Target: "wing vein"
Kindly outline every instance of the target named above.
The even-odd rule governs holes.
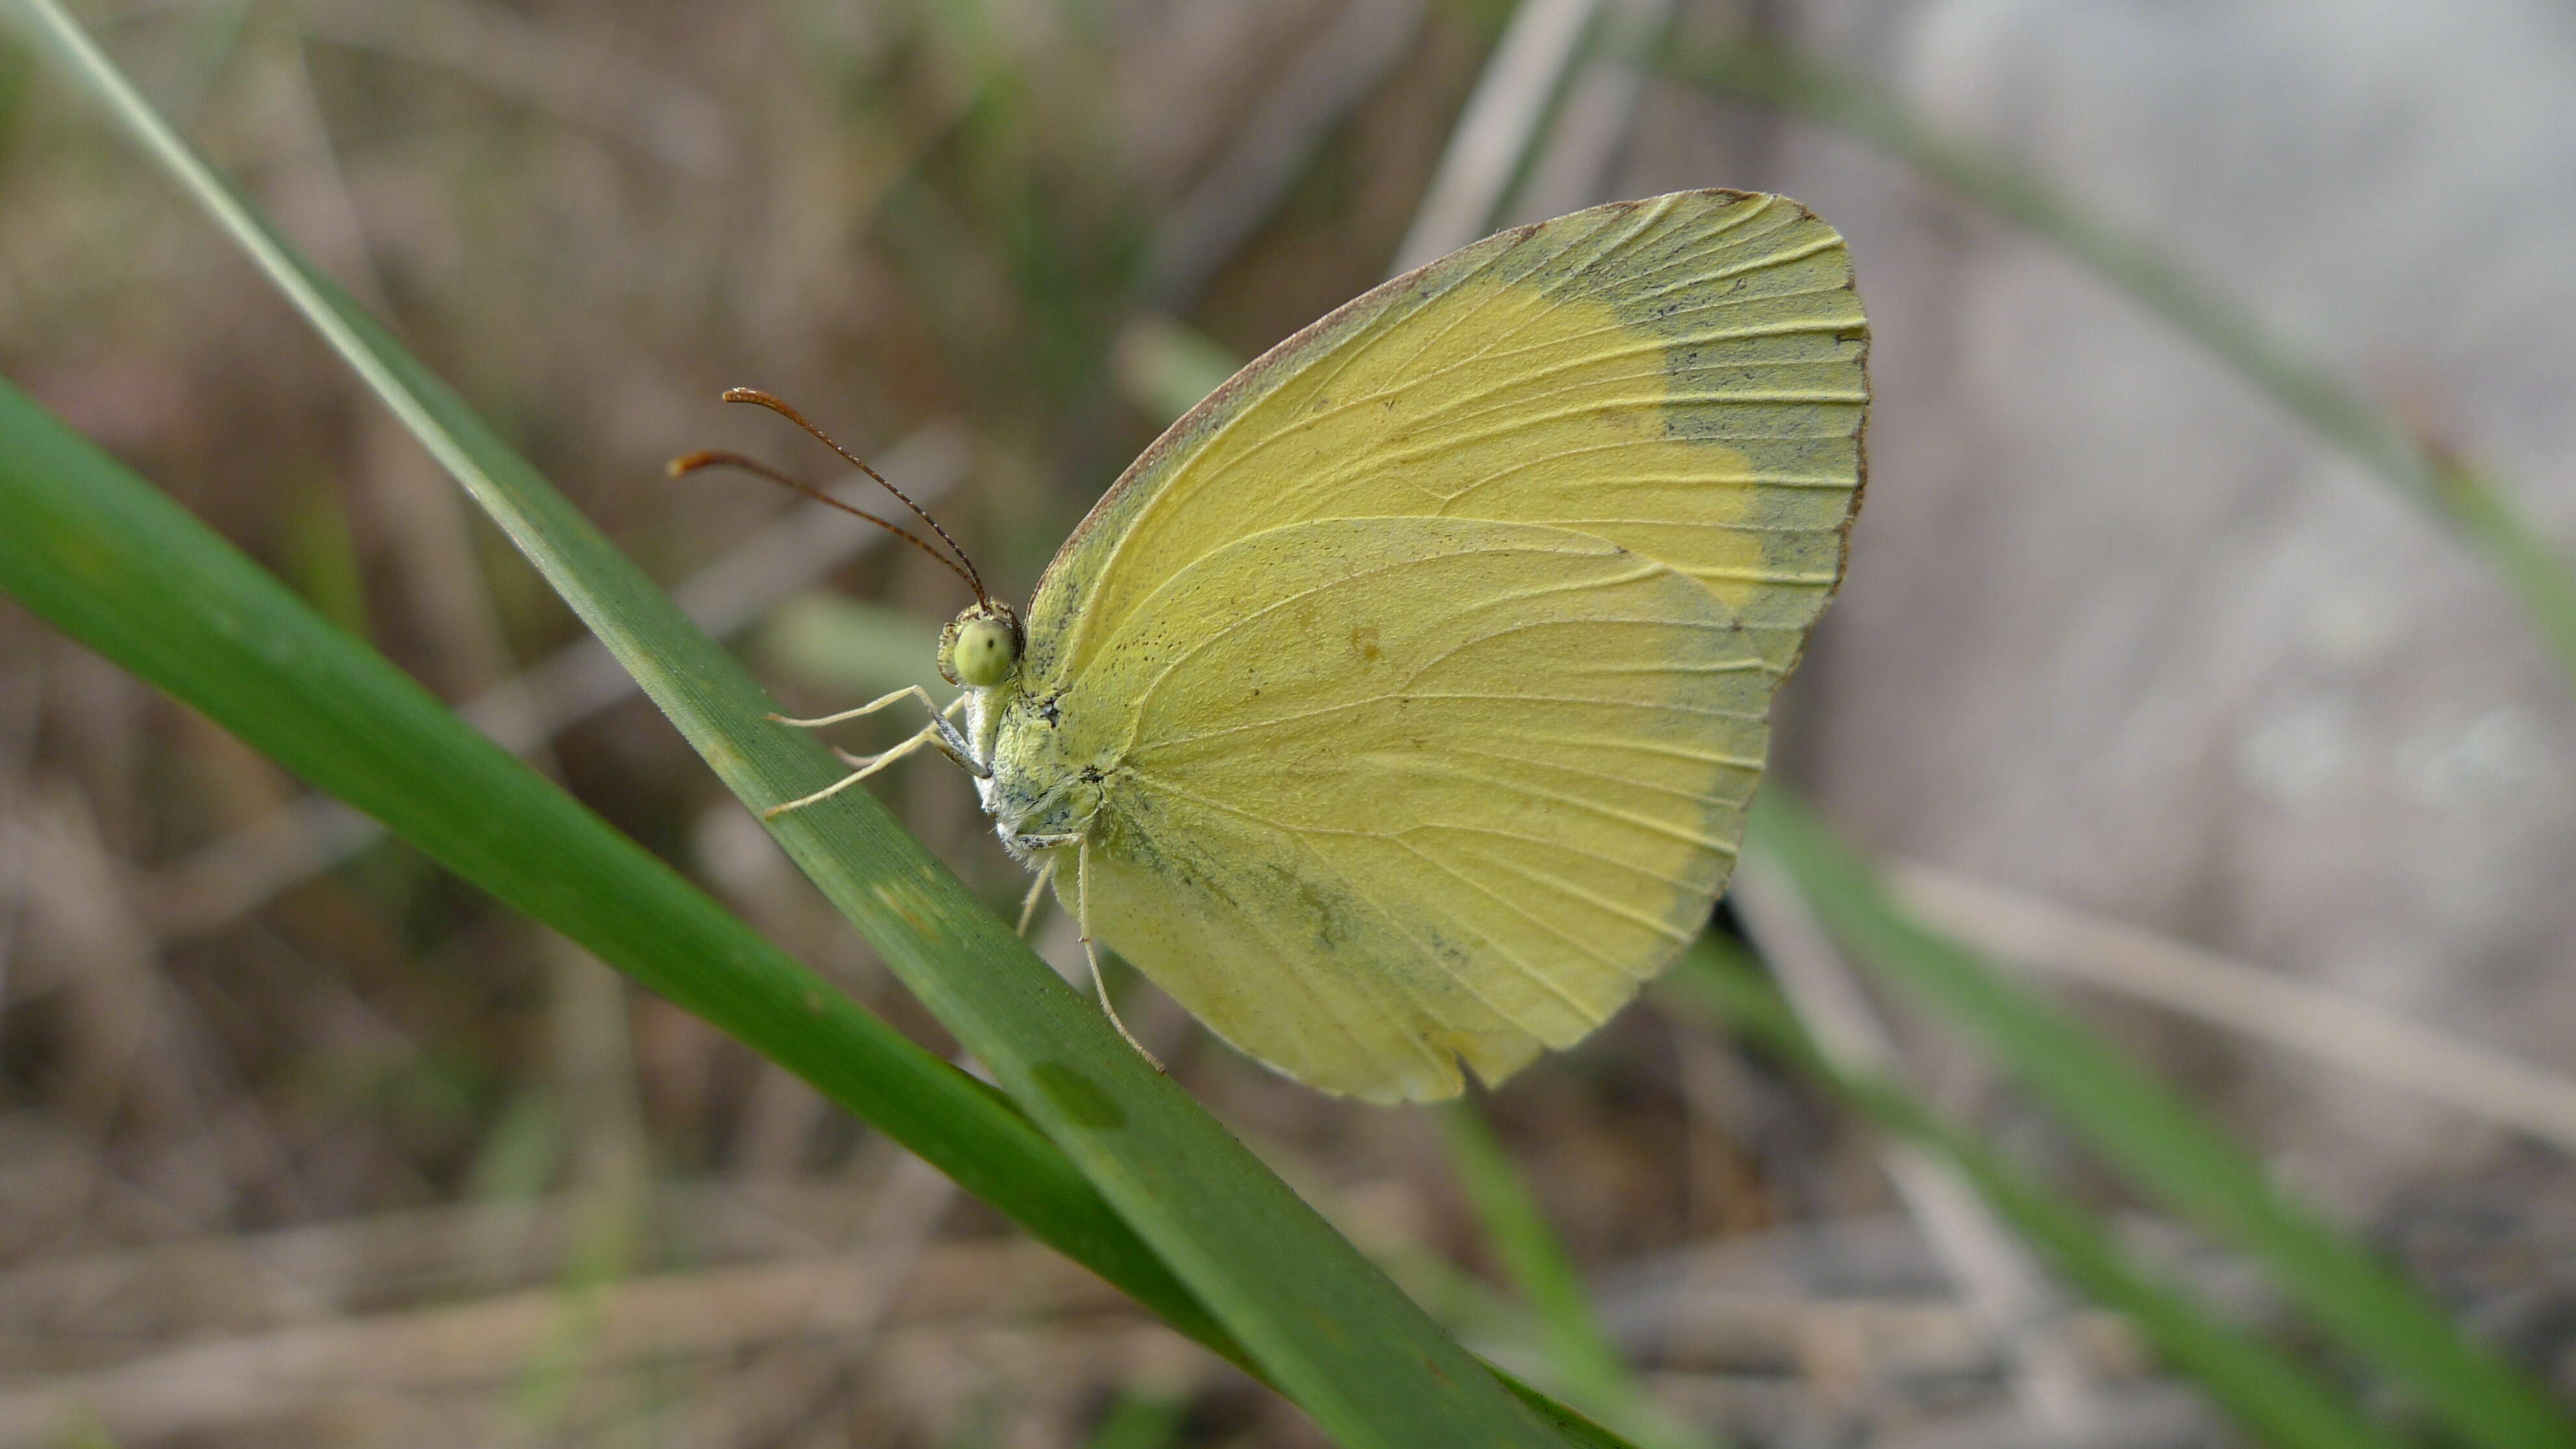
[[[1480,785],[1568,807],[1622,823],[1649,834],[1657,835],[1734,858],[1739,848],[1732,843],[1588,799],[1539,788],[1526,782],[1490,776],[1451,765],[1446,772]]]

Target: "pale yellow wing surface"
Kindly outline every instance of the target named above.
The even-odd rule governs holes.
[[[1355,299],[1250,365],[1149,448],[1075,534],[1042,579],[1030,612],[1026,676],[1040,693],[1074,679],[1143,601],[1183,568],[1231,540],[1300,520],[1340,516],[1450,517],[1551,524],[1593,534],[1665,562],[1706,585],[1738,612],[1767,658],[1785,671],[1841,574],[1846,529],[1860,489],[1866,327],[1840,236],[1794,201],[1706,190],[1596,208],[1489,238]]]
[[[1718,596],[1673,568],[1587,534],[1511,522],[1376,518],[1295,523],[1234,540],[1172,575],[1106,637],[1047,722],[1033,712],[1002,752],[1061,760],[1063,775],[1097,780],[1102,804],[1089,826],[1088,882],[1060,882],[1066,898],[1087,894],[1092,931],[1244,1051],[1320,1088],[1382,1101],[1444,1097],[1460,1090],[1459,1058],[1495,1081],[1547,1046],[1571,1045],[1608,1017],[1697,933],[1729,870],[1766,745],[1766,715],[1778,675]]]

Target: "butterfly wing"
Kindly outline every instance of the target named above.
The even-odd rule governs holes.
[[[1181,571],[1115,634],[1057,706],[1067,758],[1088,761],[1102,783],[1085,856],[1091,928],[1236,1046],[1317,1087],[1376,1100],[1443,1098],[1460,1090],[1459,1058],[1491,1081],[1597,1027],[1696,935],[1727,872],[1762,761],[1775,674],[1737,618],[1710,591],[1666,565],[1570,530],[1480,520],[1313,520],[1238,539]]]
[[[1089,915],[1095,936],[1129,957],[1231,1041],[1314,1085],[1377,1099],[1440,1097],[1459,1090],[1458,1058],[1491,1080],[1587,1032],[1679,951],[1724,883],[1765,746],[1768,703],[1838,581],[1860,481],[1866,329],[1840,237],[1793,201],[1700,191],[1603,207],[1492,237],[1356,299],[1247,367],[1143,454],[1058,554],[1031,603],[1023,676],[1043,740],[1005,730],[997,759],[1097,772],[1103,804],[1090,827]]]
[[[1860,433],[1867,400],[1865,323],[1841,237],[1793,200],[1728,191],[1700,191],[1603,206],[1495,235],[1358,297],[1251,363],[1145,451],[1072,536],[1042,579],[1032,603],[1025,675],[1040,692],[1074,678],[1132,610],[1177,572],[1226,541],[1286,523],[1331,516],[1428,516],[1545,523],[1592,533],[1673,565],[1724,598],[1784,670],[1837,583],[1862,478]]]

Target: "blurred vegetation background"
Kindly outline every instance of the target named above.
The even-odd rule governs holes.
[[[672,454],[732,446],[832,480],[819,449],[716,392],[753,384],[785,396],[934,507],[1013,599],[1128,458],[1225,370],[1376,281],[1419,240],[1684,186],[1784,190],[1848,234],[1876,332],[1872,483],[1848,586],[1793,697],[1780,762],[1944,929],[2022,964],[2230,1125],[2276,1178],[2382,1249],[2480,1337],[2576,1403],[2576,711],[2549,640],[2478,554],[2220,338],[2249,328],[2369,402],[2408,445],[2576,539],[2575,14],[2554,3],[2094,7],[2030,0],[1597,1],[776,0],[766,5],[190,0],[82,13],[158,105],[646,567],[702,607],[791,706],[819,711],[923,677],[954,577],[746,479],[662,476]],[[725,1037],[425,864],[190,712],[0,603],[0,1427],[35,1444],[1305,1445],[1306,1421]],[[1638,1376],[1673,1434],[1793,1446],[2242,1443],[2111,1314],[2053,1289],[1777,1052],[1734,1044],[1684,997],[1656,996],[1487,1102],[1494,1133],[1584,1284],[1601,1343],[1549,1346],[1548,1265],[1514,1249],[1511,1186],[1473,1121],[1331,1102],[1238,1060],[1137,980],[1126,1017],[1189,1089],[1480,1348]],[[0,30],[0,370],[780,942],[928,1044],[952,1046],[379,404],[24,39]],[[2275,1290],[2126,1188],[1949,1031],[1893,997],[1861,1010],[1923,1098],[2068,1186],[2161,1271],[2301,1352]],[[935,758],[883,778],[911,828],[1006,910],[1024,889],[956,774]],[[2201,323],[2102,262],[2099,235],[2135,238],[2207,288]],[[2062,209],[2037,216],[1917,144],[1937,135],[2023,168]],[[1756,886],[1740,915],[1785,975],[1796,915]],[[2316,1351],[2377,1420],[2414,1432],[2404,1397]],[[1480,133],[1515,157],[1482,191],[1465,172]],[[1079,960],[1060,919],[1039,927],[1051,960]]]

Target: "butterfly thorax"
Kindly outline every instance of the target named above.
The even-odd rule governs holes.
[[[968,706],[969,735],[982,750],[990,773],[977,781],[978,793],[1004,844],[1018,858],[1086,835],[1102,801],[1103,785],[1113,762],[1081,758],[1061,727],[1053,699],[1035,698],[1014,682],[971,694]]]

